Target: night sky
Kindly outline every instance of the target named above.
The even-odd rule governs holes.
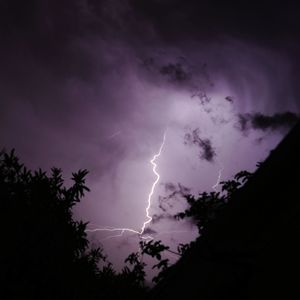
[[[18,155],[25,164],[34,169],[39,167],[48,170],[53,166],[62,168],[66,179],[71,178],[71,172],[80,169],[89,169],[88,184],[91,190],[75,209],[76,218],[90,222],[88,228],[125,227],[139,231],[146,219],[147,197],[156,178],[150,161],[159,150],[165,133],[165,141],[160,155],[156,161],[160,179],[155,188],[149,212],[153,219],[145,231],[174,249],[178,243],[186,243],[197,236],[197,230],[191,221],[175,221],[171,216],[185,208],[184,193],[196,193],[220,189],[217,181],[228,179],[242,169],[255,170],[257,162],[262,161],[297,121],[300,110],[300,89],[299,85],[300,67],[300,9],[286,1],[278,5],[268,1],[235,3],[236,2],[160,0],[151,1],[107,0],[37,1],[1,0],[0,8],[0,147],[9,150],[14,147]],[[108,238],[112,232],[89,232],[91,242],[97,245],[102,244],[111,261],[120,267],[129,252],[136,251],[139,236],[126,231],[122,237]]]

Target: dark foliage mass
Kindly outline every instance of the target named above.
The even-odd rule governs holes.
[[[0,155],[0,184],[2,243],[0,250],[1,266],[0,270],[1,290],[1,299],[144,299],[149,297],[149,289],[145,283],[145,263],[143,259],[144,255],[152,256],[158,262],[151,267],[158,270],[158,275],[153,278],[153,283],[159,283],[165,279],[169,272],[169,260],[164,257],[163,252],[168,251],[183,257],[194,244],[178,245],[178,252],[173,252],[159,241],[141,241],[138,252],[130,254],[125,261],[126,264],[121,272],[117,273],[100,248],[90,249],[85,230],[87,224],[73,219],[72,207],[81,200],[88,189],[85,185],[86,170],[81,170],[72,174],[73,183],[69,188],[65,187],[61,169],[52,168],[50,176],[41,170],[33,172],[20,163],[13,151],[9,153],[2,151]],[[174,217],[178,219],[189,218],[198,226],[200,237],[205,231],[209,223],[216,218],[217,214],[230,199],[231,195],[252,175],[244,170],[235,176],[234,180],[222,182],[223,188],[222,193],[202,193],[197,198],[188,194],[184,195],[190,207]],[[102,267],[98,266],[101,260]]]
[[[208,225],[211,221],[215,220],[218,214],[230,200],[234,192],[236,192],[252,175],[252,173],[245,171],[241,171],[235,175],[233,180],[223,181],[221,182],[222,188],[222,192],[204,192],[200,194],[196,197],[192,195],[185,195],[185,198],[189,206],[185,211],[180,213],[175,216],[177,219],[190,218],[196,223],[200,236],[204,233]]]
[[[93,293],[92,283],[95,279],[94,272],[97,260],[101,257],[101,249],[87,250],[88,242],[84,233],[85,223],[73,221],[71,209],[80,199],[87,189],[84,184],[84,177],[87,173],[84,169],[73,175],[74,185],[68,189],[63,186],[63,181],[60,169],[53,169],[50,178],[41,170],[32,173],[19,163],[13,152],[9,154],[2,153],[0,159],[0,175],[1,213],[2,231],[1,266],[2,297],[8,294],[10,299],[23,297],[34,298],[56,298],[61,295],[68,297],[79,295],[89,286],[91,293]]]
[[[105,263],[106,259],[100,248],[90,250],[85,231],[87,224],[73,219],[72,208],[84,195],[88,189],[85,185],[86,170],[81,170],[72,176],[73,185],[67,189],[64,185],[61,170],[53,168],[50,176],[41,170],[32,172],[21,164],[13,151],[9,154],[3,151],[0,155],[0,210],[1,230],[0,265],[1,299],[119,299],[123,299],[124,291],[133,299],[142,297],[145,288],[140,284],[144,279],[143,266],[140,262],[129,258],[128,262],[134,267],[132,268],[126,267],[121,274],[117,274],[113,269],[110,263]],[[97,265],[101,259],[104,263],[104,267],[100,270]]]

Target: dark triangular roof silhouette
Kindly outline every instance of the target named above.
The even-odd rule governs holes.
[[[199,299],[265,299],[271,299],[277,296],[287,299],[291,297],[295,299],[300,298],[299,284],[300,274],[300,199],[299,195],[300,181],[300,123],[298,123],[261,165],[248,182],[239,190],[215,222],[211,224],[205,236],[197,241],[193,249],[174,266],[166,277],[152,292],[153,299],[170,299],[174,298]]]

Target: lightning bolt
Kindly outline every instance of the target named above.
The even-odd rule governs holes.
[[[150,235],[144,236],[144,232],[146,227],[152,220],[152,218],[150,214],[151,202],[153,194],[154,194],[155,188],[160,179],[160,175],[157,171],[157,165],[156,161],[160,156],[162,152],[165,143],[166,137],[166,131],[165,131],[163,136],[163,140],[160,146],[159,150],[153,157],[150,161],[150,162],[152,166],[152,170],[156,177],[156,178],[151,187],[151,189],[148,195],[147,200],[147,205],[145,210],[146,216],[146,220],[144,221],[140,231],[130,228],[121,228],[107,227],[91,229],[86,229],[86,232],[97,232],[101,231],[114,232],[121,232],[118,234],[109,236],[101,240],[105,240],[117,237],[121,237],[126,232],[130,232],[138,235],[142,239],[149,240],[153,239]]]
[[[155,175],[156,175],[156,179],[153,183],[151,189],[151,190],[148,196],[148,204],[146,208],[146,215],[147,219],[143,224],[140,235],[142,235],[144,231],[146,226],[152,221],[152,217],[150,216],[149,212],[151,205],[151,199],[154,193],[155,188],[160,179],[160,176],[158,172],[156,171],[157,165],[155,162],[158,157],[160,157],[162,151],[165,143],[166,137],[166,131],[165,131],[163,136],[163,140],[159,149],[158,153],[154,155],[150,162],[152,164],[153,168],[152,170]]]
[[[215,192],[217,192],[217,188],[220,183],[222,175],[222,173],[224,169],[224,165],[218,161],[218,163],[220,167],[219,172],[218,170],[218,175],[216,183],[211,187],[213,188]]]

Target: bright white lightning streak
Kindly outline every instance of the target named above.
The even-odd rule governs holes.
[[[151,200],[154,193],[155,188],[160,179],[160,176],[156,169],[157,165],[155,161],[159,158],[162,152],[165,143],[166,137],[166,131],[165,131],[163,136],[163,140],[160,146],[158,153],[156,153],[150,161],[153,167],[152,169],[153,173],[157,176],[151,187],[150,193],[148,194],[146,211],[146,217],[147,219],[143,224],[140,231],[135,230],[130,228],[112,228],[108,227],[104,228],[86,229],[86,232],[96,232],[101,231],[116,232],[120,231],[120,234],[109,236],[103,239],[104,240],[105,240],[117,237],[122,237],[125,232],[125,231],[134,233],[139,235],[141,239],[149,240],[153,239],[150,235],[144,236],[143,235],[144,232],[147,225],[148,224],[152,221],[152,217],[151,217],[149,212],[151,207]]]
[[[219,172],[218,170],[218,175],[216,183],[211,187],[213,188],[215,192],[217,192],[217,188],[220,183],[222,175],[222,173],[224,169],[224,167],[222,163],[218,162],[220,167]]]
[[[153,172],[156,176],[156,180],[154,181],[152,185],[151,190],[148,196],[148,204],[146,208],[146,216],[148,220],[145,221],[141,229],[140,235],[142,235],[145,229],[146,225],[150,223],[152,221],[152,217],[150,216],[149,212],[151,205],[151,199],[154,193],[155,187],[159,181],[160,180],[160,176],[158,172],[156,171],[157,165],[155,162],[158,157],[160,156],[165,143],[166,136],[166,132],[164,132],[163,139],[163,140],[159,149],[158,153],[154,155],[150,162],[152,164],[153,168]]]

